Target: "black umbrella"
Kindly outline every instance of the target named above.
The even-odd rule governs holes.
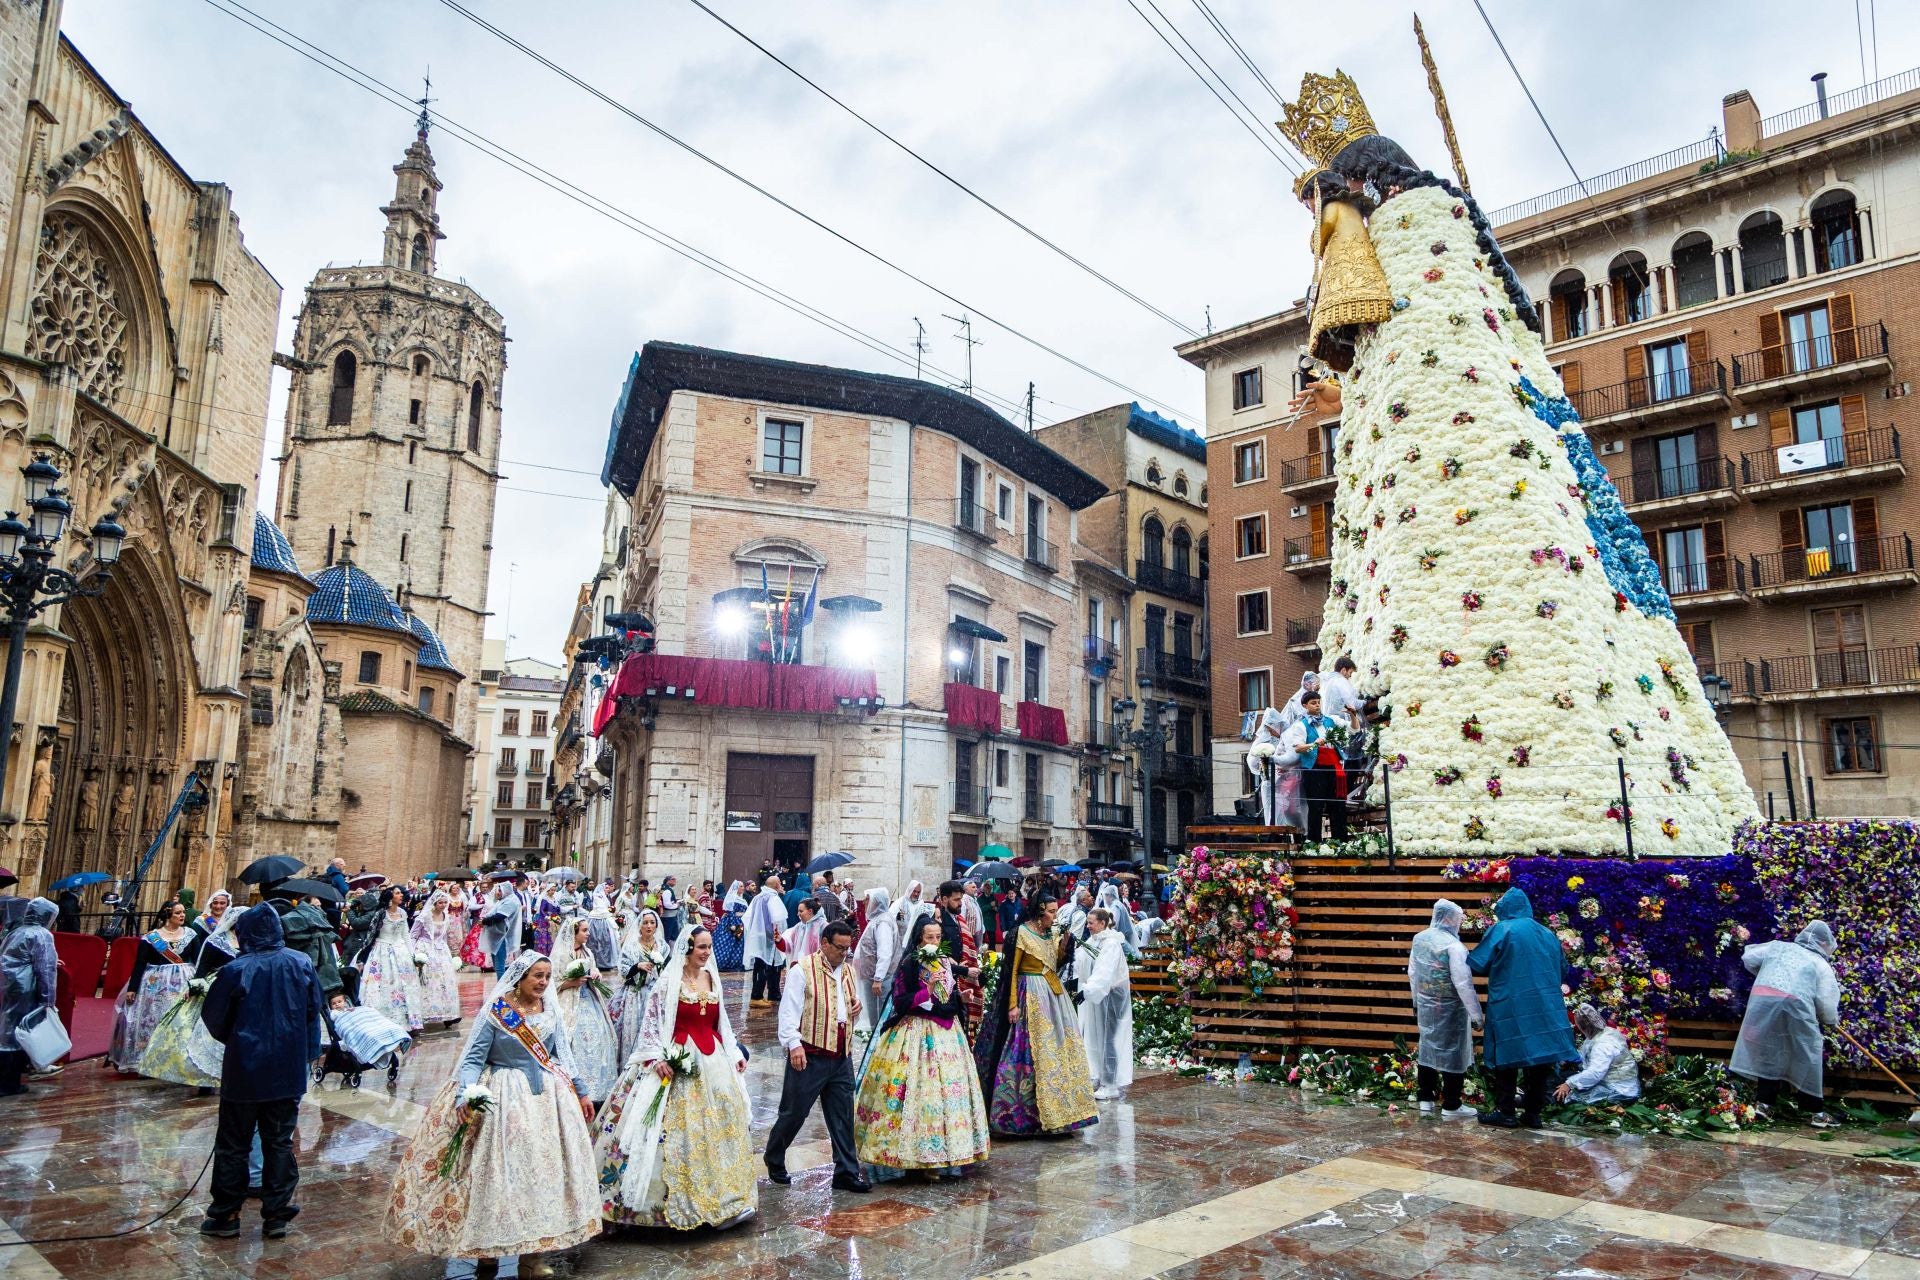
[[[243,883],[265,885],[297,875],[304,869],[304,863],[290,855],[270,855],[256,860],[241,872],[239,878]]]
[[[975,864],[967,873],[968,878],[976,880],[991,880],[995,879],[1018,880],[1023,876],[1019,869],[1005,862],[983,861]]]
[[[854,861],[853,854],[840,851],[821,853],[812,859],[804,869],[809,875],[837,869]]]
[[[315,897],[325,902],[339,903],[344,901],[343,895],[331,884],[321,881],[306,879],[287,879],[272,885],[273,891],[278,894],[291,894],[297,897]]]
[[[438,872],[436,879],[443,881],[455,880],[462,881],[477,881],[479,877],[478,873],[469,868],[461,867]]]

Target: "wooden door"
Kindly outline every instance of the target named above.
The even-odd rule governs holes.
[[[811,757],[728,753],[722,876],[726,879],[749,879],[763,861],[779,853],[783,861],[803,864],[811,849],[814,762]]]

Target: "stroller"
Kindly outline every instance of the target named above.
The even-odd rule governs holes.
[[[364,1072],[386,1066],[388,1085],[396,1084],[401,1064],[412,1045],[412,1038],[407,1031],[378,1011],[360,1007],[351,1007],[345,1010],[333,1011],[323,1020],[330,1035],[320,1066],[315,1069],[314,1082],[321,1085],[329,1074],[339,1074],[346,1088],[359,1089]]]

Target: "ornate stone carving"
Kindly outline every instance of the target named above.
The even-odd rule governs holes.
[[[26,820],[31,823],[45,823],[52,806],[54,787],[53,761],[54,735],[43,733],[33,761]]]
[[[121,773],[114,798],[111,818],[110,833],[115,836],[123,836],[131,829],[134,803],[134,771],[130,769]]]
[[[101,795],[100,770],[97,764],[89,764],[79,791],[78,807],[74,825],[77,832],[91,833],[96,828],[99,819]]]
[[[29,409],[21,392],[7,370],[0,368],[0,438],[25,440],[30,416]]]
[[[26,354],[75,369],[82,391],[105,403],[115,401],[124,389],[127,374],[129,322],[117,284],[113,258],[92,231],[77,217],[56,212],[42,226]]]

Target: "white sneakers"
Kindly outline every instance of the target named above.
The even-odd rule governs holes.
[[[1430,1100],[1420,1100],[1418,1103],[1419,1112],[1424,1115],[1432,1114],[1436,1109],[1436,1103]]]
[[[1109,1086],[1105,1086],[1096,1089],[1092,1096],[1097,1100],[1113,1100],[1119,1097],[1119,1089]]]
[[[1477,1108],[1464,1104],[1455,1108],[1443,1109],[1440,1114],[1445,1119],[1471,1119],[1478,1116]]]

